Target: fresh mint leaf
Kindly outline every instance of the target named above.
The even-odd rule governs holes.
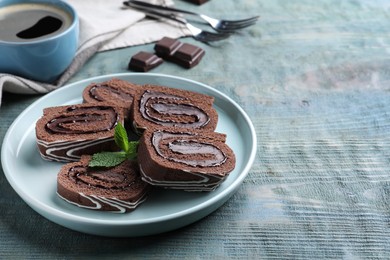
[[[115,142],[122,151],[118,152],[102,152],[94,154],[91,159],[89,163],[89,167],[113,167],[118,165],[127,159],[135,159],[137,156],[137,152],[139,141],[128,141],[128,138],[126,130],[119,122],[115,128],[114,138]]]
[[[129,146],[127,153],[126,152],[128,159],[135,159],[137,156],[137,152],[139,141],[132,141],[128,142],[128,148]]]
[[[129,146],[128,138],[126,130],[122,124],[118,122],[118,123],[115,128],[114,137],[115,143],[126,153],[128,152]]]
[[[113,167],[118,165],[127,159],[127,157],[126,153],[122,152],[100,152],[102,153],[97,153],[92,156],[92,158],[89,163],[89,167]]]

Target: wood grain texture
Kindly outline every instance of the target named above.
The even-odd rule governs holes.
[[[211,45],[205,45],[188,38],[181,40],[201,46],[206,50],[206,55],[199,65],[188,71],[168,62],[151,71],[179,76],[203,82],[227,94],[241,105],[251,117],[257,133],[258,149],[256,160],[244,183],[233,197],[219,209],[202,220],[178,230],[150,237],[119,239],[95,237],[68,230],[46,220],[23,203],[6,181],[4,175],[0,173],[0,258],[31,259],[53,258],[60,259],[96,257],[114,259],[372,259],[390,259],[390,57],[390,3],[382,0],[367,1],[361,0],[350,1],[304,0],[282,1],[250,0],[236,1],[212,0],[200,7],[175,0],[177,6],[222,17],[240,18],[259,13],[261,18],[258,24],[233,36],[229,40]],[[153,44],[99,53],[90,60],[71,82],[93,76],[111,73],[125,72],[131,56],[141,50],[153,52]],[[36,98],[5,94],[0,112],[0,138],[3,139],[6,130],[16,116]]]

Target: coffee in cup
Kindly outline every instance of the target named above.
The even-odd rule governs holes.
[[[71,63],[78,47],[78,40],[79,26],[77,14],[72,6],[61,0],[0,0],[0,73],[7,73],[16,75],[43,82],[54,82],[66,69]]]
[[[64,31],[71,26],[72,22],[71,14],[53,5],[49,5],[41,3],[19,3],[0,8],[0,41],[13,42],[23,42],[34,41],[44,39],[60,33]]]

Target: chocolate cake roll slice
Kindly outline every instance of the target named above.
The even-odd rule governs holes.
[[[207,95],[190,91],[179,89],[153,85],[145,85],[141,90],[136,93],[134,97],[132,113],[133,127],[136,132],[140,133],[147,128],[176,127],[182,129],[201,129],[207,131],[214,131],[216,127],[218,119],[218,115],[213,106],[214,98]]]
[[[188,191],[209,191],[213,190],[220,185],[234,168],[236,160],[234,153],[229,146],[225,143],[226,135],[214,132],[190,131],[179,131],[175,129],[155,130],[148,129],[144,133],[140,140],[138,151],[138,160],[143,180],[153,185],[166,188],[187,190]]]
[[[117,213],[123,213],[132,211],[146,199],[150,186],[141,180],[138,166],[136,162],[128,160],[117,166],[112,168],[93,168],[87,167],[91,156],[83,156],[79,162],[75,162],[69,163],[63,166],[57,176],[57,192],[58,196],[70,203],[83,208],[104,211],[109,211]]]
[[[79,160],[82,154],[88,155],[103,151],[116,151],[118,148],[114,140],[115,125],[119,122],[123,124],[123,115],[121,110],[109,103],[105,103],[91,104],[88,103],[84,104],[80,104],[46,108],[43,111],[43,116],[36,122],[36,134],[37,144],[42,158],[49,160],[66,162]]]
[[[82,94],[84,104],[85,103],[90,103],[111,102],[122,109],[125,120],[128,118],[132,103],[135,92],[140,86],[124,80],[113,78],[111,80],[99,83],[92,83],[85,88]]]

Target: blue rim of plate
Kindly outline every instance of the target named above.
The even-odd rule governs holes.
[[[257,140],[254,127],[249,117],[243,109],[234,101],[229,97],[221,92],[205,84],[192,80],[180,77],[168,75],[151,73],[119,73],[117,74],[110,74],[89,78],[72,83],[62,87],[47,94],[30,105],[16,118],[7,131],[3,141],[1,152],[1,161],[4,173],[8,181],[12,187],[21,198],[36,211],[36,209],[61,219],[79,223],[84,223],[107,226],[130,225],[144,225],[171,220],[185,216],[208,207],[224,198],[227,200],[243,181],[251,168],[255,159],[257,148]],[[151,218],[144,220],[117,220],[91,219],[87,217],[71,214],[52,207],[35,198],[32,197],[24,191],[17,185],[12,177],[12,173],[8,172],[9,167],[5,157],[7,157],[5,148],[10,136],[14,129],[27,114],[42,102],[54,95],[59,95],[62,91],[66,91],[76,85],[84,84],[85,85],[94,82],[98,82],[110,79],[116,77],[116,78],[137,77],[159,77],[182,81],[197,85],[201,85],[202,87],[226,100],[238,110],[249,128],[252,145],[249,152],[250,156],[247,161],[245,166],[239,175],[230,186],[211,198],[197,205],[182,211],[163,216]],[[46,214],[39,213],[47,218]]]

